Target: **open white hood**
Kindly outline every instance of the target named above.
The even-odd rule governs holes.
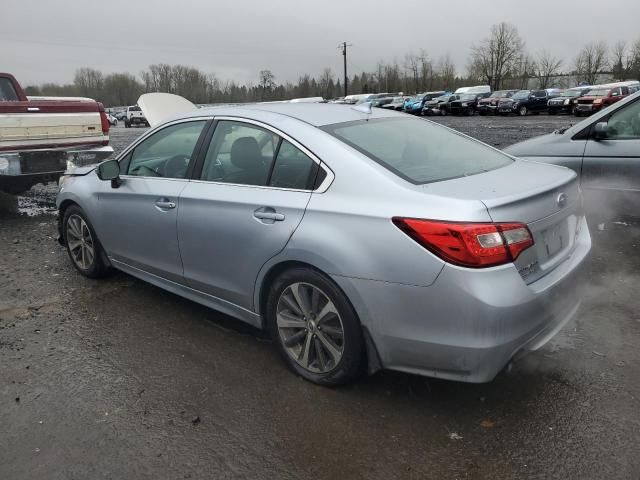
[[[148,93],[140,96],[137,102],[150,126],[154,127],[169,118],[189,112],[195,111],[199,108],[188,100],[180,96],[166,93]]]

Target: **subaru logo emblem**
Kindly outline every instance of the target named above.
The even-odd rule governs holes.
[[[556,201],[558,206],[558,207],[562,208],[566,205],[567,201],[567,197],[566,197],[565,193],[560,193],[557,197]]]

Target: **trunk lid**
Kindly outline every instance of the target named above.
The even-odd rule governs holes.
[[[521,222],[527,225],[534,239],[534,245],[520,254],[515,264],[526,283],[532,283],[548,273],[569,257],[575,246],[577,232],[583,212],[581,195],[576,174],[571,169],[532,162],[518,160],[511,165],[480,174],[423,186],[426,191],[458,199],[479,200],[486,206],[489,215],[494,222]]]

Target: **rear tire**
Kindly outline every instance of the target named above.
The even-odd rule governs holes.
[[[104,277],[109,271],[108,261],[106,259],[106,255],[88,218],[83,210],[77,205],[72,205],[65,210],[63,220],[62,229],[65,245],[70,259],[76,270],[86,277],[94,279]]]
[[[267,326],[284,360],[293,371],[308,381],[325,386],[335,386],[354,382],[361,374],[365,350],[362,329],[356,314],[348,299],[332,280],[315,270],[305,267],[297,267],[286,271],[279,275],[271,285],[267,301],[265,314]]]

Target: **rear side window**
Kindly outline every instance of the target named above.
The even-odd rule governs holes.
[[[317,171],[317,164],[299,149],[286,140],[283,140],[279,149],[271,176],[269,186],[284,188],[299,189],[303,190],[312,188]]]
[[[0,78],[0,101],[18,101],[19,99],[15,89],[9,79],[5,78]]]
[[[400,177],[414,184],[423,184],[477,174],[506,166],[513,162],[510,157],[483,144],[443,127],[427,122],[410,118],[387,118],[365,121],[350,122],[325,126],[324,130],[366,155]]]
[[[280,140],[279,136],[267,130],[255,125],[232,121],[220,121],[217,125],[206,156],[200,180],[247,185],[266,186],[277,146]]]

